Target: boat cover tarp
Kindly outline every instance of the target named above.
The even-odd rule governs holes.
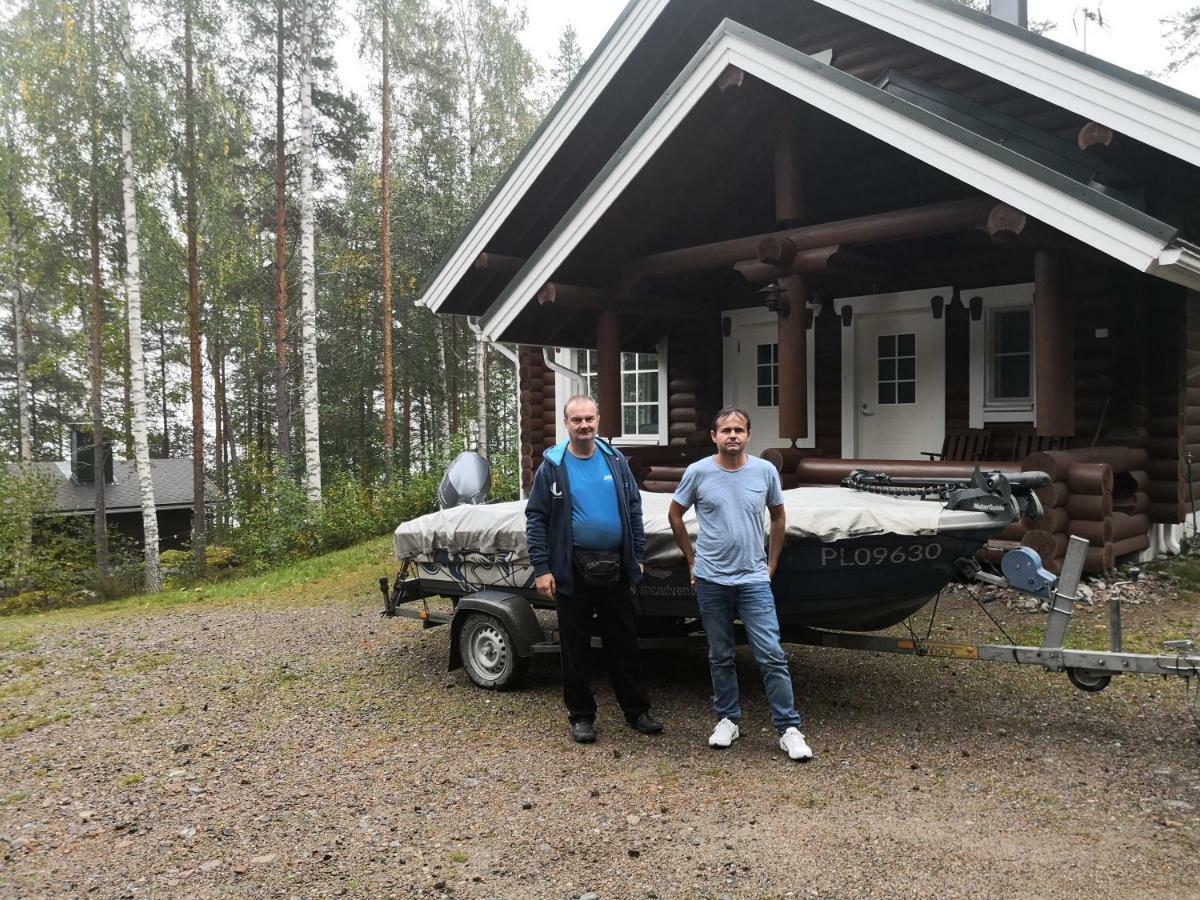
[[[889,497],[838,487],[810,487],[784,491],[787,541],[815,538],[827,542],[884,533],[904,535],[926,535],[936,533],[943,508],[939,503]],[[447,509],[406,522],[396,529],[394,541],[395,556],[399,561],[431,559],[436,551],[502,554],[511,559],[527,559],[524,500],[483,506],[464,506]],[[642,492],[643,518],[647,538],[646,563],[671,566],[683,560],[668,525],[667,515],[671,501],[671,494]],[[694,508],[689,510],[683,519],[693,540],[698,532]]]

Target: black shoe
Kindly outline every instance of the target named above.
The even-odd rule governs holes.
[[[571,723],[570,729],[572,738],[579,743],[594,743],[596,740],[596,732],[592,721],[580,720]]]
[[[663,724],[659,721],[655,719],[647,712],[641,712],[636,717],[626,718],[630,727],[643,734],[649,735],[658,734],[662,732],[664,728]]]

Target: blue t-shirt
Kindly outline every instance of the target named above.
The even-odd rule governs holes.
[[[695,547],[695,577],[727,586],[769,580],[763,518],[766,508],[783,505],[780,477],[774,466],[757,457],[749,456],[746,465],[735,471],[727,471],[719,466],[713,456],[689,465],[674,495],[673,500],[686,508],[695,505],[700,532]]]
[[[598,448],[589,459],[576,458],[568,449],[564,455],[571,495],[573,543],[576,547],[592,550],[617,550],[622,546],[622,528],[615,484],[608,462],[601,456],[603,452]]]

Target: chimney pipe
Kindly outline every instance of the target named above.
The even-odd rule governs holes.
[[[1028,28],[1028,0],[990,0],[990,13],[995,17],[1022,28]]]

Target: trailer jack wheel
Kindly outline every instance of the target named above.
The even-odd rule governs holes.
[[[1075,668],[1067,668],[1066,672],[1069,679],[1076,688],[1089,693],[1097,693],[1107,689],[1113,676],[1105,674],[1098,675],[1088,671]]]
[[[460,633],[459,646],[462,661],[470,680],[483,689],[508,690],[518,686],[528,670],[529,659],[517,655],[510,632],[498,618],[482,613],[471,613],[464,623]]]

